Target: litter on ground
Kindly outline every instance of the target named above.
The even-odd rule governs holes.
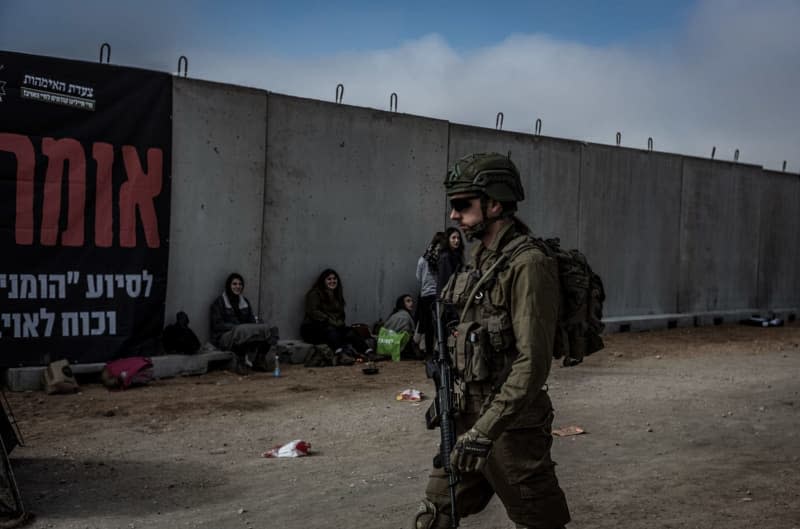
[[[578,426],[568,426],[552,430],[553,435],[563,437],[584,434],[585,430]]]
[[[283,445],[277,445],[261,455],[266,458],[289,457],[301,457],[310,455],[311,443],[301,440],[295,440]]]
[[[414,389],[405,389],[396,395],[396,400],[401,401],[420,401],[425,397],[421,391]]]

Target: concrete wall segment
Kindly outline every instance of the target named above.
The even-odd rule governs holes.
[[[170,252],[166,307],[166,322],[172,322],[177,311],[183,310],[189,315],[191,327],[202,341],[207,339],[209,330],[209,305],[221,293],[225,279],[230,272],[237,271],[245,277],[245,294],[258,312],[264,184],[267,106],[267,92],[189,79],[175,78],[173,88],[173,153]]]
[[[416,294],[415,264],[435,231],[442,228],[444,197],[441,183],[447,162],[447,122],[275,94],[269,94],[267,151],[268,157],[265,196],[261,299],[265,308],[265,317],[279,326],[283,337],[298,337],[304,310],[304,295],[322,270],[329,267],[336,269],[342,278],[347,304],[347,321],[368,323],[387,317],[396,297],[404,293]]]
[[[681,157],[673,155],[595,144],[583,146],[583,162],[581,167],[580,232],[580,245],[593,269],[603,278],[606,295],[603,316],[639,315],[677,312],[677,290],[679,282],[679,224],[681,181]]]
[[[761,167],[729,162],[684,158],[681,221],[681,279],[679,293],[679,312],[696,312],[756,308],[758,304],[758,277],[760,204],[759,181],[762,175]]]
[[[761,214],[759,230],[760,239],[758,275],[758,295],[759,307],[766,309],[778,309],[790,307],[800,307],[800,276],[797,271],[800,260],[800,218],[797,214],[797,208],[800,203],[800,175],[774,171],[763,171],[759,179]]]

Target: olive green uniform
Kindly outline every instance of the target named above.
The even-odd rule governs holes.
[[[458,327],[457,339],[452,340],[459,414],[455,417],[457,436],[474,427],[494,442],[485,466],[479,473],[463,473],[456,491],[456,503],[460,517],[480,512],[496,493],[503,503],[509,516],[518,526],[550,529],[564,526],[570,519],[567,503],[554,472],[555,465],[550,456],[553,410],[545,385],[550,368],[559,307],[559,280],[556,262],[528,243],[512,223],[503,227],[490,246],[477,245],[466,270],[453,277],[441,295],[443,300],[454,304],[461,314],[476,283],[503,254],[504,247],[514,248],[509,257],[474,296]],[[447,474],[441,469],[433,469],[426,491],[427,499],[435,505],[440,514],[436,526],[448,527],[450,509]]]

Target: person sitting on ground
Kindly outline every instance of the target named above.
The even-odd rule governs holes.
[[[386,328],[396,332],[404,332],[408,334],[409,338],[413,336],[415,327],[415,323],[412,315],[414,310],[414,301],[411,295],[405,294],[398,297],[395,304],[393,312],[383,325]],[[420,357],[418,350],[415,346],[413,340],[409,339],[401,354],[401,358],[405,358],[416,359]]]
[[[244,286],[244,279],[239,273],[232,273],[227,277],[224,290],[211,305],[210,312],[211,342],[219,349],[232,351],[242,358],[243,362],[252,366],[253,362],[249,357],[250,353],[262,360],[271,346],[275,344],[279,338],[277,327],[270,327],[265,323],[259,323],[250,303],[243,294]]]
[[[407,332],[410,336],[413,335],[415,324],[412,314],[414,309],[414,301],[412,297],[406,293],[397,298],[392,313],[383,326],[394,331],[399,332],[403,331]]]
[[[312,344],[326,344],[338,356],[342,354],[370,357],[373,353],[364,340],[353,328],[346,326],[345,321],[345,303],[342,283],[337,272],[332,269],[326,269],[319,276],[312,287],[305,296],[305,317],[300,330],[303,340]]]

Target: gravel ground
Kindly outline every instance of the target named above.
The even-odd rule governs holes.
[[[431,397],[435,391],[420,362],[380,363],[380,374],[365,376],[359,366],[312,369],[285,364],[281,379],[264,372],[244,377],[220,370],[203,376],[160,380],[145,387],[115,392],[96,384],[85,385],[79,394],[49,396],[41,392],[7,394],[27,444],[12,451],[11,461],[27,508],[37,515],[33,528],[290,528],[406,528],[424,489],[439,435],[424,428],[424,411],[428,404],[394,400],[397,393],[410,387]],[[555,427],[580,426],[586,434],[555,438],[553,452],[573,516],[572,528],[754,528],[799,529],[800,520],[800,326],[793,324],[780,328],[725,326],[606,336],[607,347],[576,368],[554,367],[548,384],[556,410]],[[496,499],[483,513],[462,520],[463,528],[513,528]],[[312,457],[289,459],[263,459],[263,451],[296,438],[312,444]]]

